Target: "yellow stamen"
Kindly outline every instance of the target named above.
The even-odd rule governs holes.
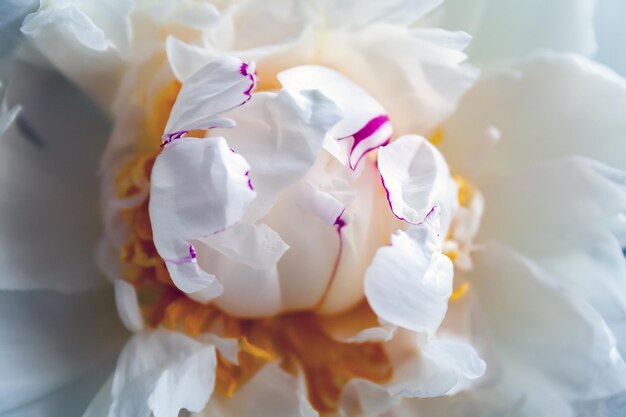
[[[445,137],[445,131],[442,127],[438,127],[428,136],[428,140],[434,145],[437,146],[441,144]]]
[[[472,185],[466,180],[462,177],[458,175],[454,175],[454,179],[457,183],[459,188],[458,189],[458,198],[459,204],[463,207],[468,207],[473,199],[475,195],[476,191],[473,185]]]
[[[459,287],[454,290],[449,299],[449,301],[456,301],[461,299],[468,293],[470,286],[469,282],[463,282]]]

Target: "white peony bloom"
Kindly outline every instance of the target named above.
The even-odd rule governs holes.
[[[108,2],[47,1],[25,18],[20,29],[29,43],[112,116],[110,133],[104,115],[50,70],[22,62],[13,65],[8,99],[21,102],[20,124],[8,127],[16,112],[0,112],[3,179],[0,186],[8,198],[0,202],[2,314],[3,353],[0,415],[82,415],[86,417],[265,416],[618,416],[626,387],[626,285],[626,157],[626,80],[589,57],[612,63],[606,29],[594,36],[594,2],[480,1],[396,0],[367,5],[353,0],[245,0],[229,2],[119,0]],[[111,295],[93,263],[112,283],[117,314],[131,335],[128,341],[109,306]],[[100,213],[102,233],[93,224]],[[108,366],[119,351],[114,371]]]

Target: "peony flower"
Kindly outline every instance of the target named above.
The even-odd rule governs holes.
[[[19,198],[2,206],[2,217],[18,222],[2,234],[7,249],[4,316],[19,316],[18,324],[2,328],[9,341],[7,371],[22,378],[1,394],[3,411],[32,415],[82,413],[86,416],[178,416],[182,409],[196,416],[618,415],[626,380],[624,358],[624,263],[626,197],[623,148],[626,83],[619,75],[579,54],[593,53],[592,6],[586,3],[542,9],[542,17],[566,15],[560,28],[544,27],[543,37],[498,38],[503,22],[511,24],[508,35],[523,30],[505,12],[536,12],[535,5],[487,5],[476,23],[462,18],[466,3],[401,0],[366,6],[352,1],[233,1],[233,3],[116,1],[106,5],[69,1],[44,3],[24,20],[21,29],[34,47],[111,115],[112,128],[100,161],[101,181],[92,176],[107,134],[105,117],[63,82],[60,95],[50,91],[50,78],[32,85],[45,70],[19,63],[9,85],[24,108],[22,123],[5,134],[8,173],[23,173],[5,181],[6,193]],[[130,333],[108,378],[102,377],[125,337],[108,305],[110,295],[93,269],[94,252],[99,269],[113,285],[118,316]],[[93,223],[99,193],[103,228],[96,250]],[[60,120],[35,110],[63,98]],[[460,27],[477,36],[467,51],[475,66],[465,62],[469,35],[430,27]],[[24,196],[18,187],[26,181],[42,185]],[[88,406],[83,391],[103,384]],[[74,380],[66,391],[35,401]],[[53,195],[46,185],[64,187]],[[65,45],[60,54],[51,45]]]

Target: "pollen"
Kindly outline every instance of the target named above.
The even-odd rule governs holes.
[[[310,312],[289,313],[266,319],[243,319],[230,316],[212,304],[202,304],[190,299],[173,284],[164,262],[159,256],[153,242],[148,208],[150,175],[153,164],[160,150],[160,137],[181,85],[172,82],[154,97],[153,112],[146,117],[138,153],[119,169],[116,179],[116,189],[118,198],[129,198],[145,194],[143,201],[131,208],[123,209],[121,216],[128,226],[128,238],[120,250],[119,258],[122,265],[124,278],[135,287],[142,316],[149,327],[156,328],[161,327],[181,331],[193,336],[209,333],[224,338],[236,340],[239,350],[236,363],[231,362],[218,352],[215,389],[220,396],[231,397],[267,363],[277,361],[285,371],[293,375],[303,375],[306,382],[309,402],[321,414],[336,413],[343,388],[351,379],[359,378],[378,383],[389,381],[392,375],[392,365],[382,342],[348,343],[335,338],[328,329],[329,320]],[[368,305],[358,307],[375,317]]]

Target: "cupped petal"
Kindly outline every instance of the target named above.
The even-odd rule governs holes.
[[[191,242],[218,233],[232,226],[240,220],[249,204],[256,196],[249,183],[248,173],[250,168],[245,159],[231,150],[223,138],[214,137],[205,139],[183,138],[167,144],[161,154],[156,158],[151,177],[149,212],[153,230],[154,242],[159,254],[165,261],[174,282],[182,291],[190,293],[203,292],[197,295],[204,300],[220,295],[221,287],[214,277],[200,269],[197,264],[195,250]]]
[[[15,123],[0,139],[0,193],[4,196],[0,202],[0,289],[52,289],[68,291],[96,288],[106,282],[96,269],[93,254],[99,234],[98,193],[97,166],[105,144],[109,125],[104,115],[75,88],[60,76],[46,69],[19,63],[11,71],[11,83],[7,89],[8,101],[21,103],[22,109]]]
[[[219,127],[234,127],[232,120],[222,117],[222,113],[244,104],[251,98],[251,92],[256,84],[256,77],[253,63],[246,63],[236,58],[228,56],[220,56],[202,67],[185,80],[170,114],[164,133],[164,142],[168,142],[192,130],[202,130]]]
[[[116,355],[127,337],[127,333],[117,319],[112,293],[108,289],[77,294],[65,294],[47,291],[0,291],[0,414],[11,413],[38,401],[82,377]]]
[[[481,397],[499,398],[512,404],[521,402],[519,415],[530,416],[574,415],[573,406],[575,402],[603,398],[623,391],[626,384],[626,365],[617,351],[614,338],[599,314],[585,301],[571,292],[567,286],[555,286],[548,273],[530,260],[502,246],[488,244],[483,251],[475,253],[475,267],[470,276],[471,283],[476,290],[492,334],[501,368],[499,383],[493,388],[476,394]]]
[[[467,52],[472,62],[486,66],[504,65],[511,61],[528,56],[542,50],[550,50],[558,52],[568,52],[589,55],[595,51],[596,45],[594,33],[594,14],[596,0],[555,0],[547,4],[541,0],[531,0],[523,2],[512,0],[447,0],[432,15],[431,23],[449,30],[463,30],[473,35],[473,41]]]
[[[283,303],[277,267],[273,266],[265,269],[252,268],[244,263],[235,261],[204,245],[198,245],[198,263],[202,269],[214,275],[219,281],[223,291],[213,302],[222,310],[235,317],[246,318],[270,317],[280,312],[284,305]]]
[[[328,98],[316,91],[306,91],[292,92],[285,89],[276,94],[264,92],[255,94],[248,104],[227,114],[237,125],[233,129],[215,132],[226,136],[229,146],[244,157],[250,165],[250,179],[258,197],[252,204],[246,215],[246,220],[255,221],[267,213],[281,193],[304,176],[313,165],[322,149],[322,144],[327,133],[341,116],[338,109]]]
[[[108,415],[118,417],[176,417],[182,409],[194,412],[203,410],[212,395],[215,380],[216,356],[215,347],[201,343],[183,334],[164,330],[159,330],[152,332],[137,333],[127,344],[121,353],[113,379],[111,389],[113,401]]]
[[[626,150],[626,120],[621,109],[626,108],[626,81],[607,68],[581,57],[572,55],[542,54],[505,71],[495,71],[485,75],[460,103],[459,109],[444,125],[445,137],[439,146],[447,161],[460,174],[480,183],[480,178],[511,171],[542,160],[561,156],[578,155],[589,157],[620,169],[626,169],[626,158],[622,157]],[[492,135],[494,125],[497,129],[497,135]]]
[[[457,206],[457,187],[450,174],[449,169],[443,156],[432,144],[422,137],[414,135],[408,135],[400,138],[380,149],[378,155],[378,167],[390,207],[394,214],[401,220],[414,224],[420,224],[437,209],[441,218],[441,227],[445,234]]]
[[[390,141],[393,132],[391,124],[384,108],[370,95],[362,88],[338,72],[330,68],[313,65],[306,65],[288,69],[278,74],[277,78],[284,88],[295,90],[313,89],[318,90],[333,101],[341,111],[343,118],[331,129],[330,134],[344,150],[337,158],[341,161],[348,160],[350,167],[354,170],[362,158],[369,152]],[[330,153],[335,154],[334,144],[325,146]]]
[[[439,216],[435,214],[422,224],[411,228],[406,232],[400,230],[393,234],[391,245],[379,249],[365,275],[365,294],[370,305],[376,314],[385,321],[417,332],[434,333],[441,323],[447,310],[447,302],[452,292],[453,267],[450,259],[441,253],[438,248],[440,241]]]

